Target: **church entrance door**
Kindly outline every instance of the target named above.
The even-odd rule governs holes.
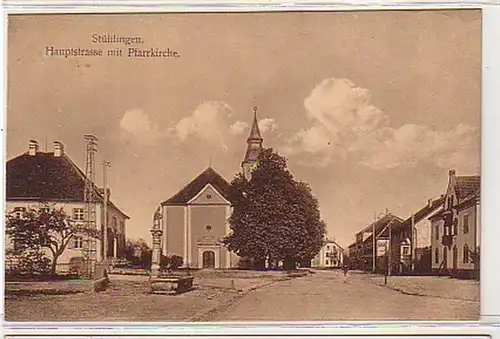
[[[215,268],[215,253],[212,251],[204,251],[203,253],[202,260],[203,258],[203,263],[202,267],[205,268]]]

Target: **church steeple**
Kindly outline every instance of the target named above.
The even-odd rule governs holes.
[[[258,142],[262,143],[263,139],[262,139],[258,124],[257,117],[257,107],[254,107],[253,110],[254,115],[253,122],[249,136],[247,140],[247,144],[253,142]]]
[[[263,147],[262,148],[263,139],[260,132],[258,124],[257,113],[257,107],[254,107],[253,111],[254,115],[253,121],[248,139],[247,140],[247,146],[245,155],[244,159],[242,163],[242,169],[245,176],[248,180],[250,179],[252,170],[256,166],[259,155]]]

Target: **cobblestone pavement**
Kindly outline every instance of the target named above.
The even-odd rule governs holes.
[[[448,299],[437,297],[408,295],[380,285],[369,275],[350,273],[345,283],[342,273],[337,271],[317,271],[317,273],[306,277],[280,282],[251,292],[223,310],[211,315],[210,319],[202,319],[206,321],[310,321],[316,320],[345,321],[351,320],[366,321],[387,321],[404,320],[408,321],[465,320],[479,320],[479,302],[475,301]]]

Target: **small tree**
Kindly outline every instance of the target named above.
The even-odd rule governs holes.
[[[50,274],[55,275],[58,259],[62,254],[73,237],[78,235],[89,236],[95,238],[100,238],[99,232],[84,225],[76,223],[69,218],[62,208],[58,208],[43,203],[39,208],[28,208],[21,217],[9,213],[6,218],[6,233],[13,241],[16,245],[16,250],[19,254],[25,251],[39,252],[43,249],[48,249],[52,255],[51,265],[49,270]]]
[[[165,271],[178,270],[183,264],[183,258],[180,256],[174,254],[174,255],[169,256],[163,255],[161,255],[160,264],[160,269],[161,271]]]
[[[473,277],[477,280],[480,280],[480,248],[479,246],[474,250],[476,251],[470,251],[469,249],[469,256],[472,264],[473,263],[474,265],[474,271],[475,276]]]
[[[124,252],[126,260],[135,265],[140,266],[148,270],[151,266],[152,254],[152,250],[149,246],[144,239],[140,238],[141,239],[134,240],[128,239],[126,242]]]

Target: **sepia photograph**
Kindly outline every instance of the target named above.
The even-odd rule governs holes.
[[[480,315],[481,171],[481,126],[482,12],[476,9],[445,9],[437,10],[400,10],[192,13],[9,14],[7,18],[7,82],[5,184],[5,321],[10,322],[151,322],[376,321],[477,321]]]

